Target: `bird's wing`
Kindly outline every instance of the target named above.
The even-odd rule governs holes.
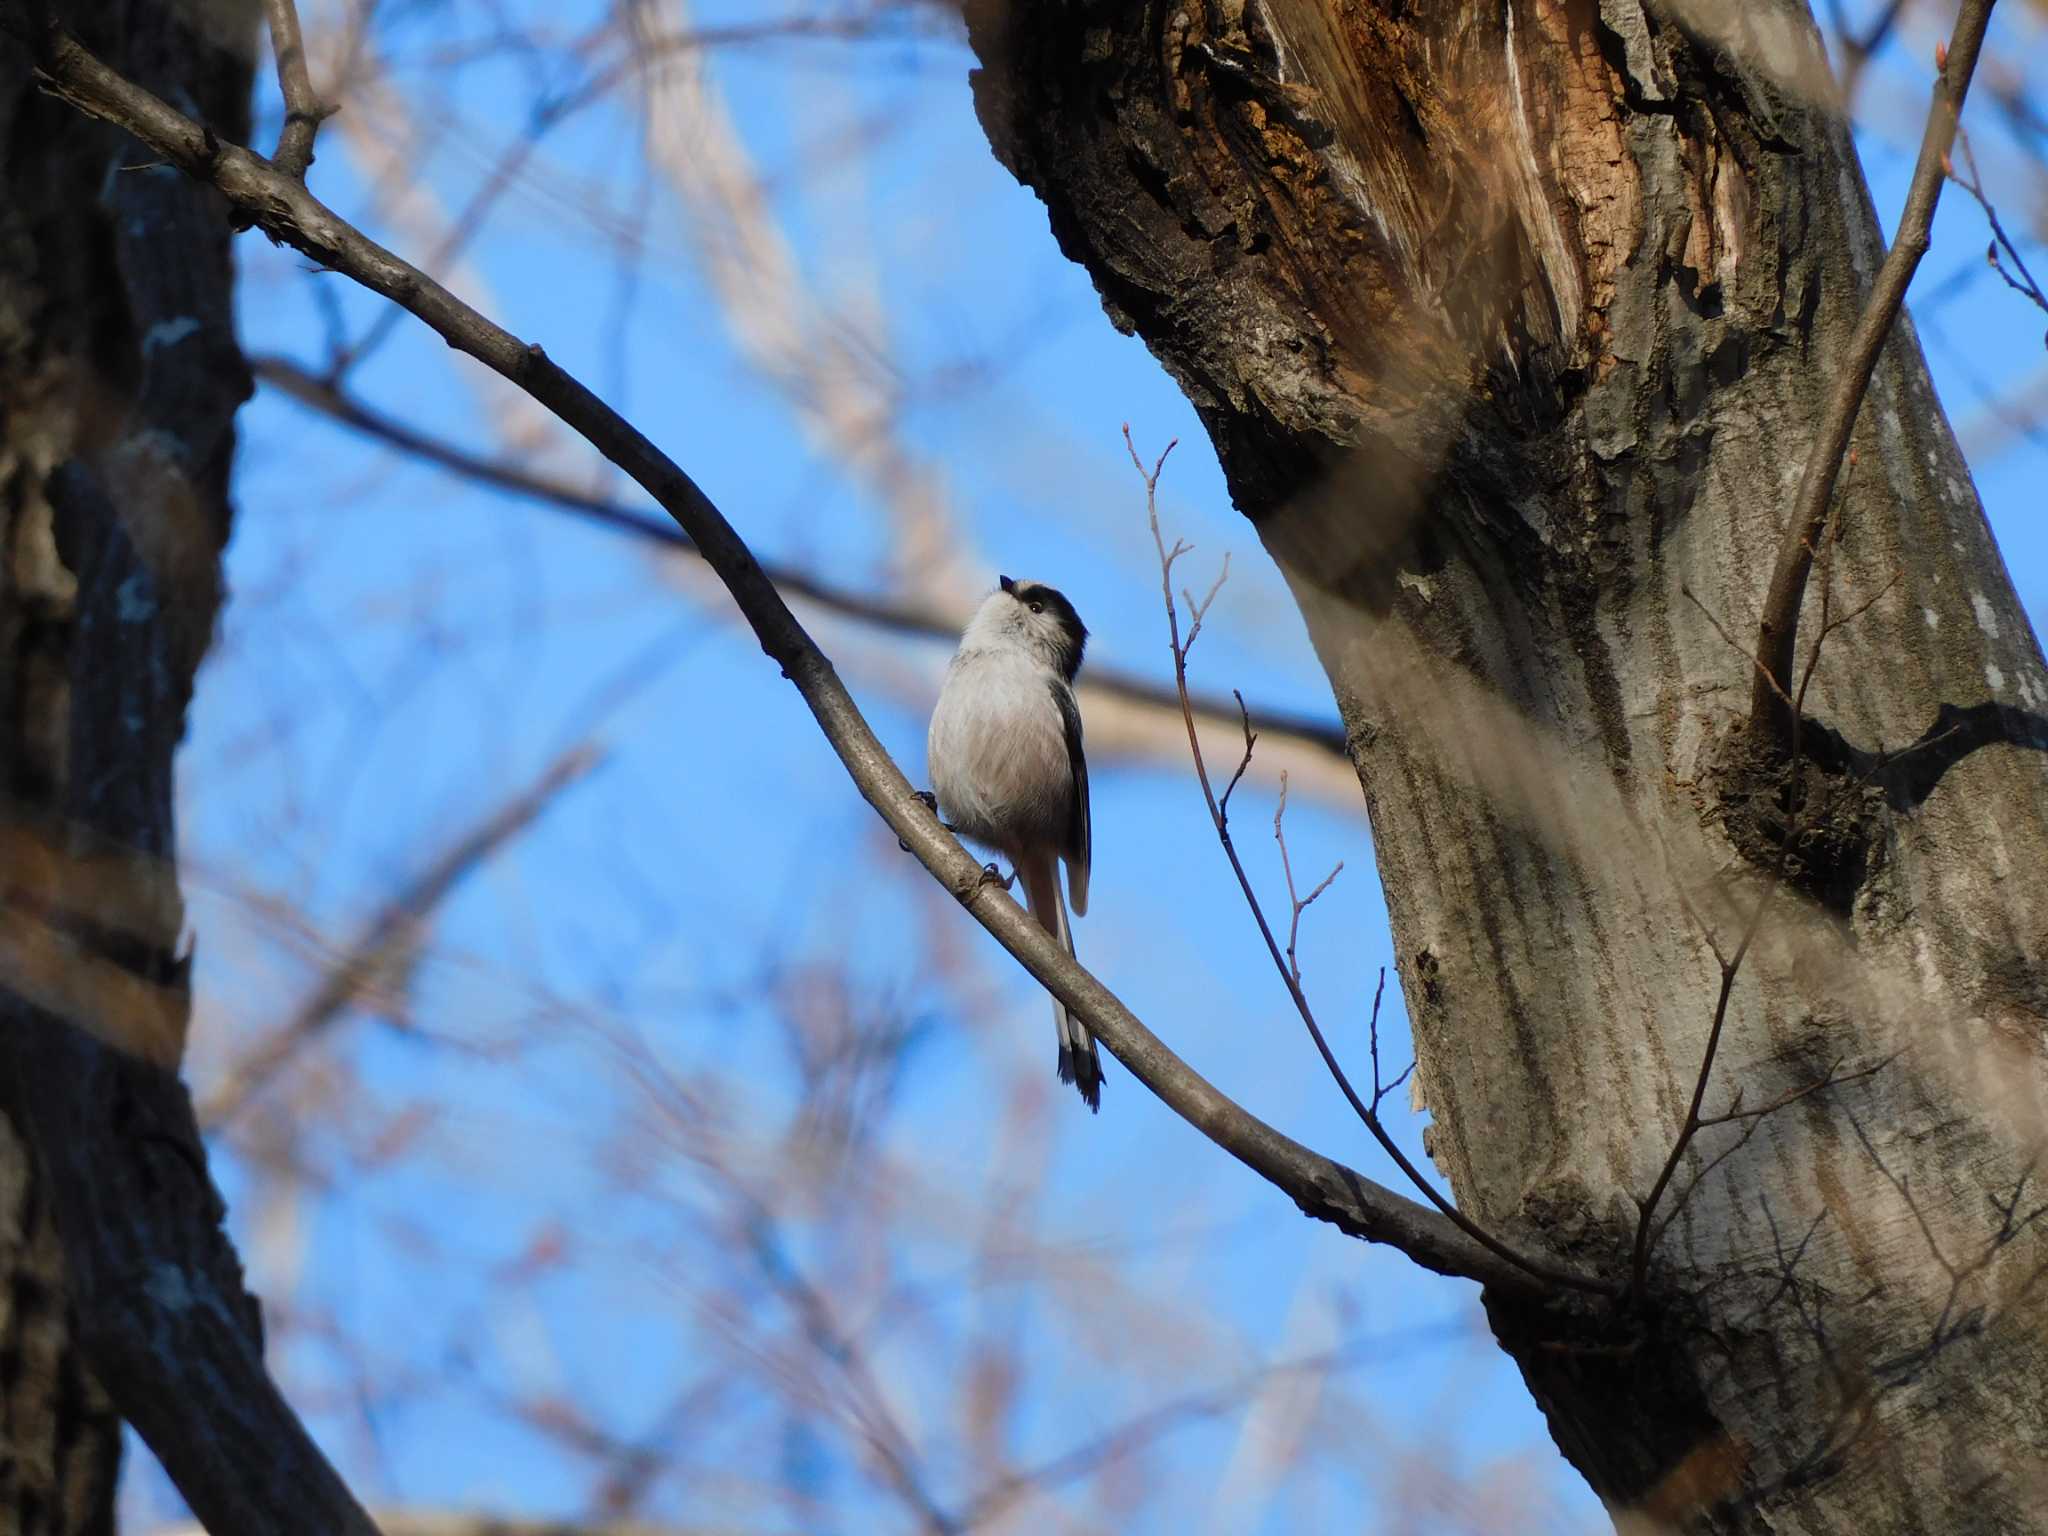
[[[1067,862],[1070,906],[1075,915],[1086,915],[1092,851],[1092,835],[1089,786],[1080,713],[1073,691],[1064,680],[1055,680],[1050,687],[1062,718],[1070,769],[1071,795],[1067,845],[1062,851]]]

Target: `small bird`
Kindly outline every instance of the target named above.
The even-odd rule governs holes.
[[[1023,885],[1028,911],[1072,954],[1074,948],[1058,863],[1064,858],[1073,915],[1087,912],[1091,856],[1090,799],[1081,720],[1072,685],[1082,662],[1088,632],[1065,595],[1046,585],[1004,577],[968,623],[946,675],[928,733],[928,765],[940,815],[957,834],[1008,857]],[[1102,1071],[1095,1040],[1055,997],[1059,1079],[1074,1084],[1091,1110],[1099,1111]]]

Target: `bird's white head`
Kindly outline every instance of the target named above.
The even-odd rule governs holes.
[[[1003,576],[997,590],[982,603],[963,635],[962,651],[1025,648],[1070,683],[1076,678],[1089,634],[1071,603],[1061,592],[1043,584]]]

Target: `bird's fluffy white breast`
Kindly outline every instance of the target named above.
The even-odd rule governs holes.
[[[1008,851],[1023,843],[1062,842],[1073,788],[1063,720],[1054,697],[1055,674],[1027,653],[1014,650],[965,649],[952,660],[928,733],[928,763],[942,816],[966,837]]]

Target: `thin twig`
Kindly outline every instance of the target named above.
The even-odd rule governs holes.
[[[1189,591],[1183,588],[1183,598],[1188,604],[1190,612],[1190,627],[1182,649],[1183,654],[1191,650],[1201,630],[1205,617],[1229,575],[1230,553],[1226,549],[1217,575],[1204,598],[1198,604]]]
[[[1412,1076],[1417,1062],[1412,1056],[1408,1066],[1390,1082],[1383,1082],[1379,1050],[1379,1022],[1386,978],[1386,967],[1380,966],[1369,1021],[1369,1044],[1374,1086],[1373,1106],[1375,1110],[1387,1095],[1397,1089]]]
[[[1300,984],[1299,977],[1283,953],[1235,847],[1226,816],[1209,777],[1187,692],[1186,653],[1170,579],[1173,565],[1190,547],[1178,538],[1169,550],[1159,524],[1156,491],[1165,452],[1148,471],[1136,450],[1127,424],[1122,431],[1130,457],[1145,485],[1148,521],[1161,567],[1162,591],[1185,729],[1197,777],[1217,836],[1262,938],[1295,1007],[1334,1081],[1362,1123],[1411,1184],[1465,1235],[1508,1264],[1551,1285],[1606,1295],[1617,1295],[1619,1288],[1609,1281],[1556,1268],[1524,1257],[1456,1208],[1419,1171],[1384,1126],[1375,1109],[1360,1097],[1329,1045]]]
[[[1718,1050],[1736,977],[1779,886],[1773,882],[1760,894],[1732,956],[1721,965],[1721,978],[1710,1028],[1685,1121],[1647,1198],[1642,1201],[1631,1266],[1631,1292],[1638,1296],[1644,1295],[1656,1207],[1702,1123],[1701,1109]]]
[[[1726,626],[1698,597],[1687,584],[1680,587],[1681,595],[1698,609],[1725,643],[1750,662],[1761,684],[1768,684],[1773,693],[1790,708],[1791,698],[1771,675],[1766,664],[1738,641]]]
[[[1770,1115],[1823,1090],[1873,1075],[1896,1060],[1903,1053],[1895,1051],[1877,1062],[1849,1073],[1839,1073],[1839,1060],[1820,1078],[1799,1088],[1789,1090],[1766,1104],[1753,1109],[1741,1109],[1738,1104],[1722,1114],[1703,1117],[1699,1123],[1702,1128],[1755,1119]]]
[[[1233,689],[1233,694],[1239,708],[1244,737],[1244,751],[1219,802],[1219,812],[1227,818],[1229,800],[1251,764],[1258,733],[1251,726],[1248,709],[1240,691]]]
[[[1838,1061],[1818,1080],[1787,1092],[1759,1108],[1746,1110],[1736,1107],[1718,1115],[1702,1117],[1699,1122],[1700,1129],[1741,1122],[1744,1128],[1740,1136],[1706,1163],[1673,1199],[1670,1208],[1656,1223],[1651,1242],[1652,1251],[1665,1232],[1682,1214],[1693,1196],[1720,1164],[1746,1146],[1766,1117],[1829,1088],[1872,1075],[1894,1062],[1902,1052],[1895,1052],[1870,1066],[1848,1073],[1837,1073]]]
[[[427,274],[379,246],[262,158],[234,145],[106,66],[54,21],[31,22],[19,0],[0,0],[0,30],[22,39],[46,88],[95,118],[115,124],[182,171],[211,185],[265,233],[411,311],[451,345],[518,385],[637,481],[680,525],[729,591],[768,656],[797,690],[853,782],[897,837],[1030,974],[1077,1014],[1125,1066],[1188,1123],[1290,1196],[1305,1212],[1359,1237],[1390,1244],[1427,1268],[1525,1292],[1532,1291],[1531,1268],[1455,1213],[1431,1211],[1288,1138],[1213,1088],[1015,903],[984,880],[981,863],[943,829],[881,744],[824,653],[796,619],[743,540],[696,483],[636,429],[544,354],[470,308]],[[1606,1283],[1553,1272],[1540,1277],[1598,1292]],[[1182,720],[1192,721],[1192,706],[1181,698]]]
[[[1895,568],[1892,573],[1871,596],[1851,609],[1829,620],[1824,605],[1822,628],[1796,697],[1801,706],[1819,658],[1820,642],[1824,642],[1830,635],[1852,623],[1869,611],[1903,579],[1903,569]]]
[[[450,272],[456,261],[484,227],[495,205],[515,186],[528,161],[538,153],[543,136],[566,115],[560,100],[537,112],[520,140],[503,153],[447,226],[438,242],[420,264],[429,272]],[[338,336],[329,353],[324,379],[336,388],[380,349],[401,323],[406,312],[395,307],[378,309],[360,336],[344,343]]]
[[[336,108],[321,103],[315,95],[294,0],[265,0],[265,12],[271,36],[281,94],[285,105],[285,119],[271,163],[295,181],[303,182],[314,159],[314,142],[320,125]]]
[[[1941,58],[1932,104],[1898,233],[1874,280],[1872,292],[1848,344],[1835,387],[1827,399],[1778,554],[1763,608],[1756,650],[1762,664],[1751,688],[1750,728],[1788,752],[1794,730],[1789,700],[1799,614],[1814,554],[1855,422],[1879,357],[1901,309],[1910,280],[1929,244],[1929,232],[1964,99],[1977,63],[1994,0],[1963,0],[1952,39]]]
[[[1986,252],[1986,262],[2008,287],[2024,296],[2044,312],[2048,312],[2048,296],[2029,270],[2019,249],[2008,235],[1984,188],[1967,132],[1958,128],[1958,140],[1967,170],[1967,175],[1957,173],[1951,160],[1944,168],[1950,179],[1972,196],[1984,213],[1993,236]],[[2019,276],[2008,271],[2003,264],[2003,259],[2010,259]]]
[[[1843,483],[1842,495],[1834,499],[1830,518],[1824,529],[1821,548],[1816,557],[1820,566],[1820,623],[1791,705],[1791,713],[1795,742],[1803,725],[1806,698],[1827,642],[1835,628],[1832,618],[1833,564],[1839,541],[1843,508],[1851,489],[1858,462],[1858,452],[1852,448],[1847,457],[1848,472]],[[1798,752],[1793,754],[1796,763]]]
[[[1273,821],[1275,841],[1278,845],[1291,911],[1286,957],[1291,974],[1297,985],[1301,980],[1301,972],[1296,953],[1301,918],[1306,909],[1333,883],[1344,867],[1341,860],[1307,896],[1298,899],[1284,829],[1287,789],[1287,773],[1283,770],[1280,776],[1278,798]]]

